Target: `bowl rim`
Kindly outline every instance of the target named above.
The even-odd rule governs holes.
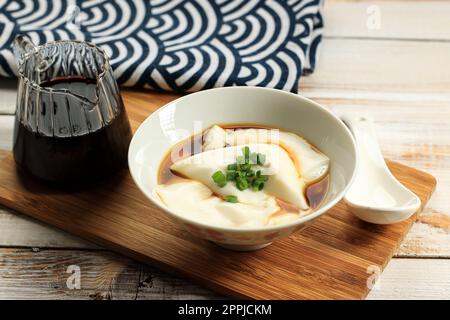
[[[212,88],[184,95],[167,103],[150,114],[139,126],[133,135],[128,151],[128,164],[129,170],[134,182],[145,196],[155,205],[173,218],[182,220],[185,223],[197,226],[197,227],[211,229],[227,233],[258,232],[275,232],[304,224],[304,223],[315,219],[325,213],[337,204],[344,196],[353,182],[355,178],[359,162],[359,158],[355,140],[351,132],[340,118],[325,107],[314,101],[301,95],[286,91],[272,88],[252,86],[231,86],[227,87]],[[131,167],[133,146],[138,136],[145,126],[145,124],[158,115],[162,111],[172,105],[192,98],[192,96],[200,95],[218,91],[253,91],[251,90],[262,91],[268,91],[276,94],[290,96],[314,106],[320,109],[333,119],[338,127],[344,131],[350,139],[355,156],[355,163],[351,177],[349,181],[345,186],[333,199],[317,210],[291,222],[268,226],[252,227],[226,227],[208,224],[190,219],[173,211],[154,200],[140,184]]]

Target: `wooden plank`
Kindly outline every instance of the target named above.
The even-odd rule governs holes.
[[[306,96],[328,107],[339,115],[356,112],[371,115],[375,120],[381,146],[386,157],[393,159],[414,167],[432,172],[438,179],[437,191],[428,206],[424,213],[425,218],[414,225],[403,242],[396,256],[404,257],[408,256],[421,257],[450,257],[450,232],[445,228],[441,228],[449,214],[447,196],[450,191],[450,169],[447,164],[450,160],[450,150],[447,146],[450,140],[450,131],[442,119],[450,119],[450,101],[438,99],[425,95],[411,97],[407,94],[395,95],[390,94],[356,93],[349,91],[337,91],[325,92],[313,89],[301,92]],[[39,225],[33,233],[33,222],[18,216],[11,222],[11,213],[3,217],[0,212],[0,245],[52,247],[55,242],[62,247],[67,246],[73,248],[89,246],[84,242],[73,237],[66,241],[61,240],[55,241],[51,239],[59,239],[58,230],[49,227],[44,229]],[[126,103],[132,103],[145,97],[156,104],[162,105],[174,97],[170,94],[158,95],[140,92],[124,91],[124,98]],[[15,228],[27,232],[13,232],[10,222],[16,224]],[[144,118],[145,113],[133,116]],[[436,224],[436,219],[444,221]]]
[[[396,257],[418,257],[441,258],[450,258],[450,230],[448,226],[449,219],[449,215],[427,210],[421,214],[418,221],[413,226],[410,232],[406,236],[397,252]]]
[[[346,206],[340,203],[301,233],[296,234],[287,239],[278,241],[266,249],[246,254],[231,252],[191,236],[182,230],[158,210],[154,208],[136,188],[129,176],[118,177],[109,184],[105,183],[101,188],[84,192],[68,193],[52,190],[27,180],[27,188],[20,187],[23,180],[18,177],[10,157],[3,159],[0,170],[3,183],[0,187],[2,202],[19,211],[111,248],[139,260],[191,277],[220,292],[240,297],[263,298],[363,298],[367,292],[366,281],[366,267],[376,264],[381,268],[386,264],[412,223],[413,218],[398,224],[386,226],[377,226],[363,223],[348,212]],[[434,179],[425,173],[394,163],[389,163],[392,169],[404,183],[421,197],[424,206],[434,186]],[[329,268],[340,268],[336,274]],[[268,265],[277,267],[268,269]]]
[[[422,6],[429,6],[434,11],[429,14],[425,14],[428,9],[422,7],[420,13],[410,12],[409,10],[413,11],[417,2],[414,0],[414,6],[409,5],[401,8],[402,12],[407,12],[408,16],[403,16],[399,19],[400,12],[397,14],[387,16],[383,2],[389,3],[393,1],[383,1],[381,8],[383,20],[381,30],[369,30],[365,28],[361,28],[360,13],[354,14],[349,14],[354,8],[361,3],[364,4],[368,1],[338,1],[330,0],[326,2],[326,7],[327,27],[334,26],[326,29],[326,36],[337,37],[391,37],[412,38],[416,39],[425,38],[435,38],[448,39],[448,26],[443,28],[438,25],[443,21],[440,19],[443,15],[445,19],[444,23],[448,21],[447,11],[440,5],[445,1],[429,1],[419,4]],[[401,255],[417,254],[421,256],[430,254],[432,256],[441,256],[444,251],[448,253],[448,232],[440,226],[444,226],[446,220],[436,219],[436,215],[440,218],[441,212],[432,210],[426,214],[431,216],[425,219],[423,223],[416,224],[404,242],[400,250]],[[418,95],[410,94],[406,96],[402,94],[401,96],[391,92],[380,92],[376,94],[372,92],[364,92],[364,89],[359,92],[372,94],[372,96],[379,97],[389,96],[389,99],[403,99],[407,98],[413,100],[419,97],[423,99],[422,94]],[[424,293],[427,294],[440,293],[441,284],[436,288],[431,288],[429,292],[424,292],[416,287],[413,288],[402,297],[408,297],[408,293],[422,291],[414,297],[422,297]],[[330,3],[350,3],[351,7],[342,7],[331,10],[327,10]],[[438,90],[438,94],[426,94],[427,100],[442,100],[442,96]],[[432,163],[428,153],[423,157],[419,151],[414,152],[416,158],[420,158],[422,162],[428,160]],[[355,91],[348,87],[346,90],[340,90],[340,93],[349,96],[354,95]],[[334,23],[327,13],[333,11],[337,14],[345,14],[341,17],[336,16]],[[439,197],[436,207],[444,207],[444,197]],[[438,189],[438,193],[447,194],[439,181]],[[404,25],[414,36],[404,33]],[[416,285],[426,286],[428,282],[420,281]],[[409,23],[405,24],[405,19],[409,19],[415,23]],[[385,21],[386,17],[393,17],[394,19],[390,21]],[[421,21],[426,21],[423,26],[420,21],[416,21],[418,16]],[[393,296],[391,292],[385,294],[386,297]],[[434,270],[428,266],[424,266],[426,270]],[[439,173],[441,168],[437,167],[435,172]],[[403,249],[404,243],[411,243]],[[430,27],[436,22],[438,27]],[[403,273],[400,267],[396,272]],[[419,236],[415,238],[409,236],[413,236],[417,233]],[[352,27],[345,28],[351,23],[353,23]],[[392,150],[396,149],[396,145],[392,145]],[[404,3],[413,1],[401,1]],[[417,131],[416,136],[421,135]],[[330,31],[334,32],[335,34],[328,33]],[[389,27],[385,28],[387,22]],[[341,21],[346,21],[345,25]],[[0,133],[2,128],[0,124]],[[398,291],[393,287],[396,293]],[[397,259],[388,266],[393,264]],[[367,32],[366,36],[363,32]],[[432,19],[426,20],[431,17]]]
[[[0,248],[0,299],[192,299],[219,298],[214,293],[187,280],[165,274],[157,269],[138,264],[127,258],[106,251],[48,250],[39,250]],[[422,259],[392,259],[379,279],[378,285],[368,294],[368,299],[440,299],[450,297],[450,260]],[[67,280],[72,274],[66,272],[71,264],[80,267],[80,289],[68,289]]]
[[[93,249],[99,249],[100,247],[63,231],[17,213],[9,209],[0,209],[0,247],[17,247],[50,248]],[[400,245],[400,247],[394,257],[419,257],[450,258],[450,237],[447,226],[445,224],[448,219],[447,215],[443,215],[426,209],[421,215],[418,222],[413,225],[410,231]]]
[[[437,1],[429,0],[425,1],[405,0],[398,1],[386,0],[381,1],[373,0],[362,0],[358,1],[350,0],[327,0],[324,7],[325,29],[325,37],[342,37],[375,38],[410,39],[433,40],[450,40],[450,2],[446,1]]]
[[[46,248],[66,248],[89,249],[99,249],[101,248],[78,237],[69,234],[65,232],[33,219],[27,217],[11,210],[1,207],[0,208],[0,247],[23,247]]]
[[[340,39],[326,39],[322,45],[319,58],[319,62],[315,71],[312,75],[302,78],[300,82],[300,91],[309,89],[320,90],[340,90],[345,89],[351,92],[376,92],[419,94],[438,94],[448,99],[450,95],[450,68],[445,67],[448,63],[448,58],[450,54],[450,42],[428,42],[406,41],[372,40]]]
[[[382,299],[432,299],[441,300],[450,298],[450,259],[394,259],[386,268],[380,278],[379,287],[373,288],[367,298],[371,300]]]
[[[418,225],[420,227],[419,234],[420,237],[409,242],[412,244],[406,247],[408,251],[405,255],[414,254],[423,255],[424,249],[429,250],[431,247],[431,251],[427,251],[426,255],[431,252],[431,256],[441,256],[444,248],[448,253],[448,246],[449,242],[447,237],[448,233],[443,229],[439,227],[435,227],[430,224],[430,221],[435,221],[434,215],[438,214],[439,215],[442,213],[432,211],[426,213],[431,215],[432,219],[426,219],[426,223],[416,224],[406,240],[407,243],[408,241],[408,237],[414,235]],[[390,99],[396,100],[401,99],[405,99],[405,97],[412,101],[418,97],[418,95],[408,93],[407,95],[403,94],[399,95],[391,92],[381,92],[374,94],[371,92],[365,92],[363,87],[359,92],[367,93],[377,100],[377,97],[388,95]],[[438,92],[437,94],[426,94],[426,96],[432,100],[444,101],[445,96]],[[426,161],[428,154],[424,158],[422,155],[421,150],[417,150],[414,157],[422,162]],[[343,94],[349,96],[354,95],[354,91],[350,89],[346,93],[344,90]],[[437,120],[440,116],[444,117],[440,119],[446,119],[447,114],[443,113],[435,115]],[[401,118],[402,114],[410,114],[405,109],[398,113]],[[444,199],[440,200],[441,196],[436,203],[439,208],[441,201],[444,205]],[[424,135],[431,139],[436,139],[440,135],[434,136]],[[438,190],[438,194],[442,193],[442,195],[448,194],[442,189]],[[398,145],[395,143],[392,144],[392,150],[396,150]],[[416,136],[420,136],[420,131],[414,131]],[[429,247],[430,238],[433,239],[433,244]],[[396,131],[392,131],[395,133],[390,135],[392,137],[396,137]],[[335,92],[339,93],[334,96],[341,94],[338,88]],[[434,225],[442,225],[442,223],[437,223],[433,222]],[[441,181],[439,181],[438,189],[442,185]],[[438,167],[436,172],[440,172],[441,168]],[[419,109],[417,114],[423,114]],[[433,163],[431,158],[428,158],[431,164]],[[432,127],[435,123],[431,122],[430,127]],[[423,98],[424,94],[420,94],[420,97]],[[399,124],[399,126],[403,126],[403,124]],[[385,136],[389,136],[387,132]],[[436,147],[428,149],[432,150]],[[435,201],[432,198],[432,203]],[[409,132],[407,135],[411,136]],[[326,91],[330,91],[328,88]],[[439,178],[441,176],[437,174]],[[403,244],[401,250],[403,250]],[[382,126],[381,122],[379,125]]]
[[[173,298],[184,299],[193,299],[215,297],[211,292],[184,280],[167,275],[156,269],[145,266],[113,253],[102,251],[40,250],[0,248],[0,299],[140,299],[169,299]],[[77,282],[71,277],[79,267],[80,287],[76,288]]]

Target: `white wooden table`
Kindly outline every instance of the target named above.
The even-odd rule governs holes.
[[[393,299],[406,298],[450,299],[450,48],[450,1],[386,0],[380,1],[326,0],[325,11],[326,31],[317,70],[313,75],[302,79],[301,93],[327,106],[336,113],[365,113],[373,116],[383,151],[386,157],[429,172],[436,176],[438,183],[437,189],[429,204],[383,273],[378,287],[369,294],[368,299]],[[75,237],[27,218],[0,206],[0,298],[45,298],[120,299],[207,298],[216,297],[211,292],[189,282],[115,254]],[[0,81],[0,148],[10,150],[15,99],[15,82]],[[69,289],[66,284],[68,277],[67,268],[71,265],[78,265],[81,271],[81,289]]]

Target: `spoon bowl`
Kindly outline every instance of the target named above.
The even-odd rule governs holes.
[[[344,200],[352,212],[361,219],[367,222],[378,224],[390,224],[399,222],[408,218],[418,210],[421,204],[420,199],[412,192],[404,186],[392,175],[385,162],[378,143],[373,126],[373,122],[368,117],[351,117],[347,116],[342,119],[354,136],[358,150],[359,162],[355,178],[351,186],[345,195]]]

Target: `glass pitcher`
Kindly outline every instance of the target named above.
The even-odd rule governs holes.
[[[13,150],[15,161],[22,169],[35,177],[54,182],[89,182],[112,174],[126,165],[127,153],[132,134],[118,86],[114,78],[107,56],[104,51],[92,44],[84,42],[63,40],[36,46],[26,37],[18,36],[14,43],[14,51],[19,63],[19,74],[16,116],[14,132]]]

